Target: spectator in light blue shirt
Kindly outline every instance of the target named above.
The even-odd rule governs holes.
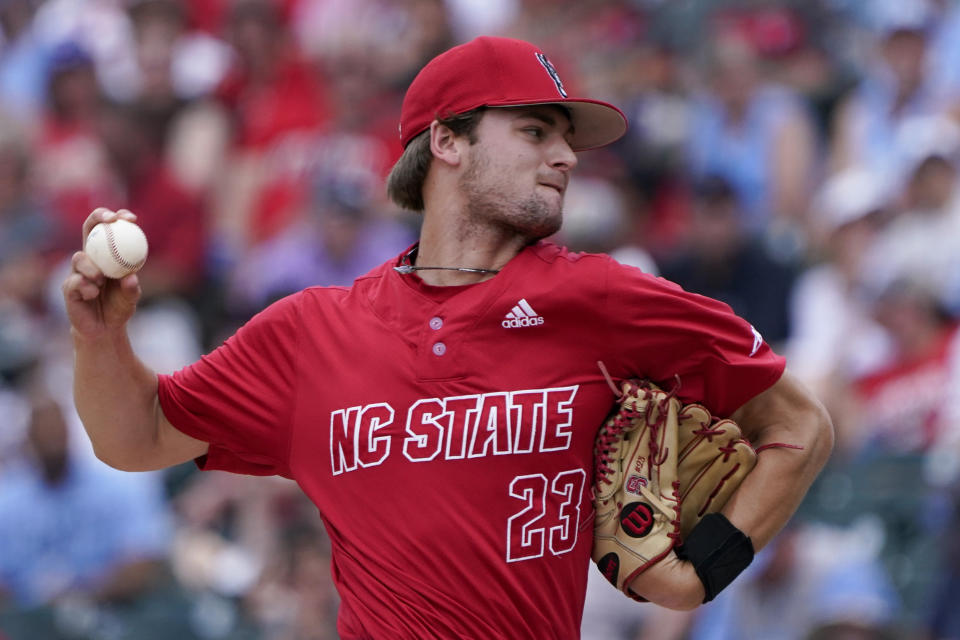
[[[78,596],[99,602],[115,602],[135,597],[153,586],[166,555],[171,530],[168,511],[158,487],[147,483],[118,482],[107,470],[94,465],[77,463],[70,455],[66,422],[59,406],[50,400],[38,400],[34,404],[27,433],[26,456],[4,473],[0,489],[0,603],[5,597],[20,607],[40,606],[68,596]]]

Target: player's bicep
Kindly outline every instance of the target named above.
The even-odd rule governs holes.
[[[817,441],[832,440],[832,425],[822,405],[809,388],[790,372],[785,370],[777,382],[742,405],[731,417],[740,427],[746,437],[757,447],[777,441],[797,446],[809,446]]]
[[[157,403],[155,410],[157,441],[156,454],[158,458],[156,468],[162,468],[194,460],[206,454],[209,448],[209,443],[193,437],[175,427],[166,417],[159,403]]]

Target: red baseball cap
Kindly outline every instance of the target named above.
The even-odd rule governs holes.
[[[463,113],[482,106],[495,107],[510,107],[547,104],[561,105],[569,111],[574,129],[571,146],[576,151],[599,147],[615,141],[626,132],[627,122],[623,113],[612,105],[596,100],[569,97],[554,67],[540,49],[524,41],[500,37],[481,36],[438,55],[421,70],[407,90],[401,110],[400,139],[404,149],[411,139],[428,128],[434,120]]]

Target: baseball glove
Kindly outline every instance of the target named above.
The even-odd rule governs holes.
[[[608,580],[630,597],[638,598],[627,586],[638,575],[668,554],[676,544],[680,528],[679,483],[677,473],[678,448],[677,417],[681,405],[677,399],[651,385],[628,380],[622,383],[620,404],[599,430],[595,446],[594,502],[595,508],[593,559]]]
[[[706,515],[720,510],[755,464],[756,454],[735,423],[728,419],[717,420],[700,404],[683,405],[673,392],[666,392],[649,382],[628,380],[621,385],[619,405],[600,429],[595,446],[594,500],[596,511],[593,559],[608,580],[630,597],[642,600],[630,591],[627,585],[638,575],[669,553]]]
[[[730,419],[717,419],[701,404],[689,404],[682,407],[678,415],[678,441],[679,445],[678,464],[679,496],[681,511],[680,538],[685,540],[694,527],[709,513],[720,511],[756,464],[757,454],[748,441],[744,439],[738,425]]]

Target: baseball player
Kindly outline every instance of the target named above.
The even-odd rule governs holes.
[[[387,182],[394,201],[424,214],[420,242],[354,282],[353,287],[311,287],[268,306],[208,356],[173,375],[155,375],[136,358],[124,331],[140,294],[135,275],[108,282],[81,251],[63,288],[75,343],[75,405],[102,461],[121,469],[146,471],[193,460],[202,468],[293,478],[317,506],[332,542],[332,574],[340,595],[338,630],[345,639],[398,638],[568,639],[578,637],[592,543],[591,485],[594,438],[616,398],[597,362],[601,361],[613,380],[640,377],[679,387],[681,397],[700,400],[715,413],[735,416],[754,445],[786,440],[803,448],[766,451],[724,510],[729,526],[761,548],[788,520],[829,453],[833,430],[823,410],[752,327],[724,305],[617,263],[607,256],[578,254],[542,240],[560,228],[563,196],[580,151],[619,139],[627,127],[622,113],[606,102],[571,97],[544,52],[524,41],[483,36],[439,55],[411,82],[401,111],[400,138],[405,150]],[[689,610],[705,600],[706,586],[691,564],[671,552],[632,582],[634,593],[667,607]],[[97,222],[134,215],[99,209],[84,224],[85,235]]]

